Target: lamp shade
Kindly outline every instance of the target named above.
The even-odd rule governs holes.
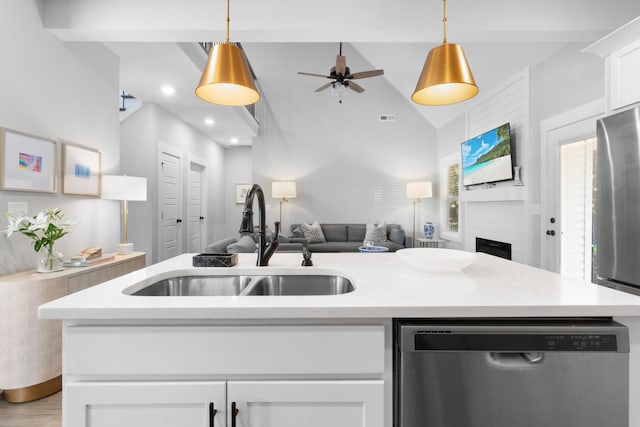
[[[291,181],[281,181],[279,182],[272,182],[272,198],[296,198],[296,183]]]
[[[411,199],[430,198],[433,196],[432,189],[432,182],[413,182],[407,183],[406,192],[407,198]]]
[[[102,185],[101,187],[103,199],[134,201],[147,201],[147,179],[142,177],[111,175],[102,175]]]
[[[211,48],[207,64],[195,92],[198,97],[208,102],[226,106],[240,106],[252,104],[258,101],[260,97],[252,74],[243,52],[238,46],[228,43],[216,43]]]
[[[411,97],[414,102],[419,104],[437,106],[458,103],[471,98],[477,94],[479,90],[475,82],[462,47],[458,44],[444,43],[434,48],[429,52],[415,90]]]

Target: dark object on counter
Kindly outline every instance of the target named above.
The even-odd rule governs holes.
[[[192,265],[195,267],[231,267],[237,264],[238,258],[237,254],[215,253],[204,253],[202,254],[194,255]]]
[[[313,266],[313,263],[311,259],[312,254],[307,248],[303,248],[302,252],[303,256],[302,266]]]

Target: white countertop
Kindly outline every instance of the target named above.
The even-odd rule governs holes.
[[[640,316],[640,297],[480,253],[473,264],[459,272],[441,273],[427,273],[407,266],[393,253],[339,253],[313,253],[313,267],[301,267],[302,256],[298,253],[276,253],[271,259],[268,267],[255,267],[256,254],[239,254],[238,265],[228,268],[192,268],[192,254],[184,254],[40,306],[38,312],[40,318],[53,319],[210,319],[374,318],[413,317],[481,317],[618,316]],[[357,289],[347,294],[327,296],[195,296],[189,297],[132,296],[121,293],[124,289],[134,285],[139,288],[165,278],[184,275],[275,274],[337,274],[350,279]]]

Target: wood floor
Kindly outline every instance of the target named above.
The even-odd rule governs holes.
[[[0,398],[0,427],[61,427],[61,407],[62,391],[51,396],[31,402],[17,404],[9,403]]]

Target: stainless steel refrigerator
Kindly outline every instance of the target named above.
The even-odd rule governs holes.
[[[640,106],[632,109],[606,117],[597,121],[597,208],[596,232],[597,252],[597,282],[603,285],[640,295]]]

